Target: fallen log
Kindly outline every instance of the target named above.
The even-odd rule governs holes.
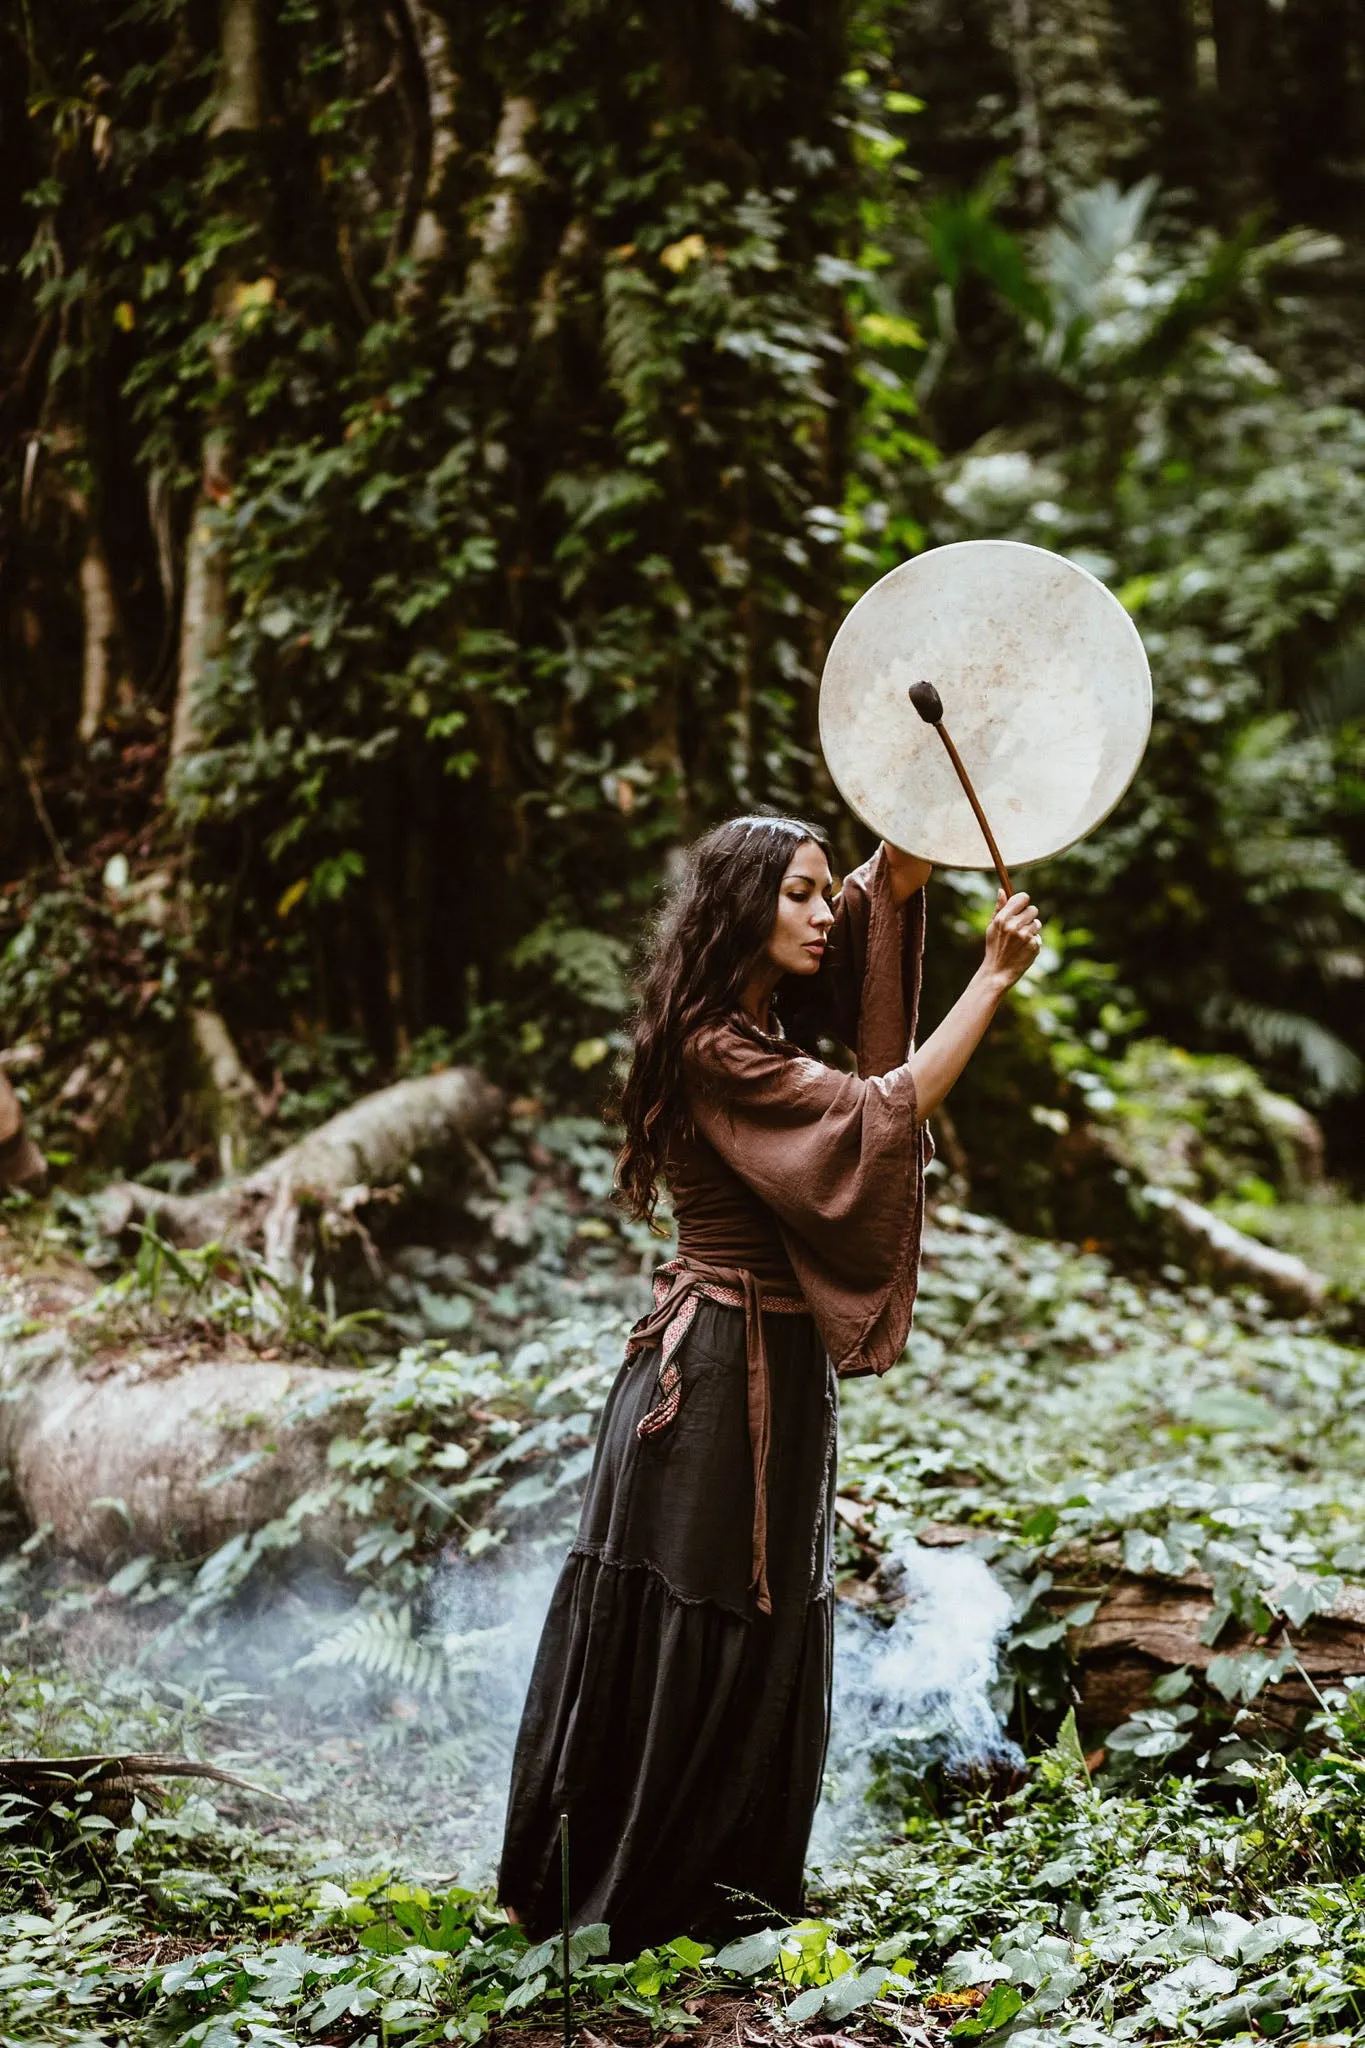
[[[1365,1674],[1365,1588],[1345,1586],[1330,1608],[1289,1631],[1257,1637],[1244,1630],[1222,1629],[1215,1645],[1204,1643],[1201,1633],[1214,1607],[1211,1581],[1196,1573],[1176,1580],[1123,1573],[1109,1584],[1093,1621],[1072,1633],[1068,1648],[1077,1668],[1080,1722],[1096,1739],[1152,1702],[1151,1686],[1163,1673],[1184,1667],[1205,1682],[1213,1659],[1276,1654],[1292,1640],[1295,1660],[1282,1677],[1265,1685],[1253,1698],[1254,1711],[1268,1726],[1288,1730],[1317,1705],[1324,1688]]]
[[[1092,1621],[1069,1631],[1066,1640],[1079,1723],[1087,1741],[1098,1741],[1139,1710],[1153,1705],[1152,1686],[1163,1674],[1185,1668],[1203,1685],[1214,1658],[1276,1655],[1292,1639],[1295,1661],[1280,1679],[1266,1683],[1253,1700],[1255,1712],[1272,1728],[1291,1729],[1317,1705],[1324,1688],[1365,1674],[1365,1586],[1344,1586],[1331,1606],[1285,1634],[1281,1623],[1264,1638],[1226,1625],[1211,1646],[1202,1637],[1214,1607],[1212,1580],[1197,1571],[1175,1578],[1105,1569],[1106,1559],[1093,1553],[1055,1562],[1054,1568],[1065,1571],[1065,1584],[1049,1592],[1044,1603],[1060,1616],[1092,1592],[1100,1601]],[[930,1523],[920,1528],[918,1541],[930,1548],[969,1544],[977,1532],[959,1525]],[[881,1595],[893,1606],[898,1599],[892,1582]]]
[[[8,1278],[7,1293],[37,1337],[0,1339],[0,1457],[27,1522],[49,1531],[54,1545],[102,1572],[136,1555],[199,1561],[230,1540],[293,1512],[311,1554],[340,1554],[345,1548],[344,1514],[329,1500],[327,1452],[364,1403],[364,1373],[317,1363],[263,1360],[239,1337],[202,1341],[177,1324],[142,1342],[121,1343],[86,1312],[95,1283],[87,1270],[72,1263]],[[174,1197],[129,1180],[108,1189],[103,1199],[105,1227],[113,1234],[146,1220],[179,1245],[260,1246],[276,1272],[296,1269],[310,1245],[352,1232],[374,1253],[360,1214],[366,1206],[450,1156],[487,1176],[476,1142],[501,1113],[501,1095],[476,1070],[456,1069],[404,1082],[363,1099],[251,1173],[197,1195]]]
[[[46,1345],[0,1346],[0,1457],[28,1522],[47,1529],[55,1546],[103,1572],[139,1554],[193,1561],[205,1558],[234,1536],[261,1528],[325,1486],[329,1445],[363,1404],[362,1373],[306,1364],[265,1362],[249,1354],[200,1361],[148,1348],[89,1363],[76,1357],[60,1327]],[[300,1530],[310,1552],[342,1551],[341,1512],[320,1500]]]
[[[455,1068],[398,1083],[361,1099],[250,1174],[228,1180],[200,1194],[173,1196],[135,1181],[113,1182],[100,1197],[100,1221],[109,1235],[118,1236],[139,1222],[149,1222],[173,1244],[195,1248],[211,1243],[261,1247],[273,1272],[296,1269],[306,1242],[356,1236],[368,1244],[359,1213],[371,1202],[392,1197],[426,1161],[453,1154],[478,1163],[477,1142],[494,1127],[503,1107],[501,1093],[474,1068]]]
[[[1266,1296],[1278,1308],[1295,1316],[1322,1312],[1328,1295],[1328,1281],[1296,1256],[1264,1244],[1241,1231],[1204,1206],[1169,1189],[1150,1185],[1141,1188],[1139,1201],[1156,1217],[1158,1226],[1179,1261],[1216,1285],[1250,1285]]]

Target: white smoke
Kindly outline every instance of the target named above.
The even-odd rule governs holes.
[[[558,1573],[556,1564],[510,1559],[494,1567],[460,1560],[440,1576],[433,1603],[433,1623],[441,1636],[457,1693],[467,1707],[467,1724],[478,1739],[470,1749],[474,1768],[461,1774],[456,1786],[448,1838],[462,1883],[475,1886],[491,1882],[497,1870],[516,1736],[541,1632]]]
[[[887,1758],[909,1770],[940,1762],[953,1768],[1023,1759],[1004,1734],[991,1692],[998,1679],[998,1650],[1012,1613],[1009,1596],[977,1555],[964,1549],[911,1547],[883,1568],[882,1576],[906,1602],[889,1628],[846,1601],[836,1603],[833,1719],[824,1793],[816,1818],[810,1857],[814,1867],[830,1864],[880,1824],[867,1800],[880,1762]],[[460,1563],[441,1579],[434,1616],[478,1729],[478,1772],[453,1787],[448,1839],[464,1883],[486,1882],[496,1869],[514,1744],[539,1636],[556,1576],[550,1564],[523,1565],[511,1559],[499,1565]]]
[[[833,1712],[824,1791],[813,1833],[809,1860],[816,1869],[840,1860],[863,1838],[876,1832],[879,1819],[868,1802],[880,1767],[888,1763],[912,1774],[936,1762],[957,1770],[999,1762],[1022,1764],[1022,1755],[1005,1735],[992,1693],[997,1685],[999,1646],[1011,1619],[1011,1599],[980,1557],[967,1549],[910,1547],[883,1566],[881,1576],[906,1602],[889,1627],[847,1601],[836,1607]]]

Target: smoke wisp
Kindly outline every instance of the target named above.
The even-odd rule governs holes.
[[[810,1854],[813,1868],[837,1863],[879,1828],[874,1792],[882,1774],[916,1775],[935,1762],[956,1769],[999,1763],[1022,1764],[1022,1755],[1005,1735],[994,1694],[999,1677],[999,1646],[1011,1619],[1011,1599],[980,1557],[966,1549],[910,1547],[884,1566],[882,1574],[907,1601],[889,1628],[848,1602],[836,1609],[833,1714],[823,1799],[817,1813]]]
[[[911,1547],[882,1570],[907,1602],[889,1628],[846,1601],[837,1603],[832,1731],[824,1795],[817,1814],[810,1857],[815,1868],[835,1862],[882,1824],[870,1795],[884,1770],[915,1773],[937,1762],[953,1768],[1024,1761],[1004,1734],[996,1700],[999,1646],[1011,1619],[1010,1597],[978,1556],[968,1550]],[[470,1804],[461,1786],[460,1863],[464,1882],[483,1882],[495,1868],[514,1742],[527,1683],[555,1575],[551,1566],[518,1567],[509,1560],[500,1570],[461,1565],[442,1584],[438,1612],[451,1652],[465,1648],[486,1766],[483,1793]]]
[[[440,1574],[427,1614],[423,1640],[442,1648],[440,1693],[415,1697],[365,1669],[320,1668],[297,1653],[303,1640],[348,1612],[316,1586],[217,1638],[217,1656],[270,1701],[273,1735],[282,1738],[316,1818],[352,1847],[473,1886],[489,1883],[496,1873],[516,1733],[558,1564],[525,1551],[477,1561],[457,1559]],[[888,1813],[878,1794],[938,1763],[954,1768],[1023,1760],[1004,1735],[996,1702],[999,1644],[1011,1616],[1010,1598],[975,1553],[913,1546],[883,1566],[881,1576],[905,1602],[890,1626],[847,1601],[836,1602],[833,1718],[825,1787],[810,1848],[813,1867],[832,1865],[883,1830]]]

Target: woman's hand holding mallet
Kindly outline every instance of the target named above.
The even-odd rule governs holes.
[[[1001,885],[996,910],[987,933],[985,967],[1007,986],[1016,982],[1031,965],[1041,947],[1041,919],[1026,893],[1016,892],[990,826],[963,761],[943,721],[943,704],[937,688],[925,680],[911,685],[907,694],[920,717],[937,730],[980,826]]]

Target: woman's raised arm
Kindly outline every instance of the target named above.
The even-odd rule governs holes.
[[[1020,892],[1006,901],[1002,890],[986,937],[983,961],[965,990],[935,1030],[912,1055],[910,1061],[920,1119],[927,1118],[943,1101],[982,1039],[1004,996],[1036,959],[1040,946],[1041,919],[1028,896]]]
[[[933,872],[931,863],[911,855],[883,840],[882,851],[890,878],[893,897],[898,906],[904,905],[920,888],[924,887]]]

